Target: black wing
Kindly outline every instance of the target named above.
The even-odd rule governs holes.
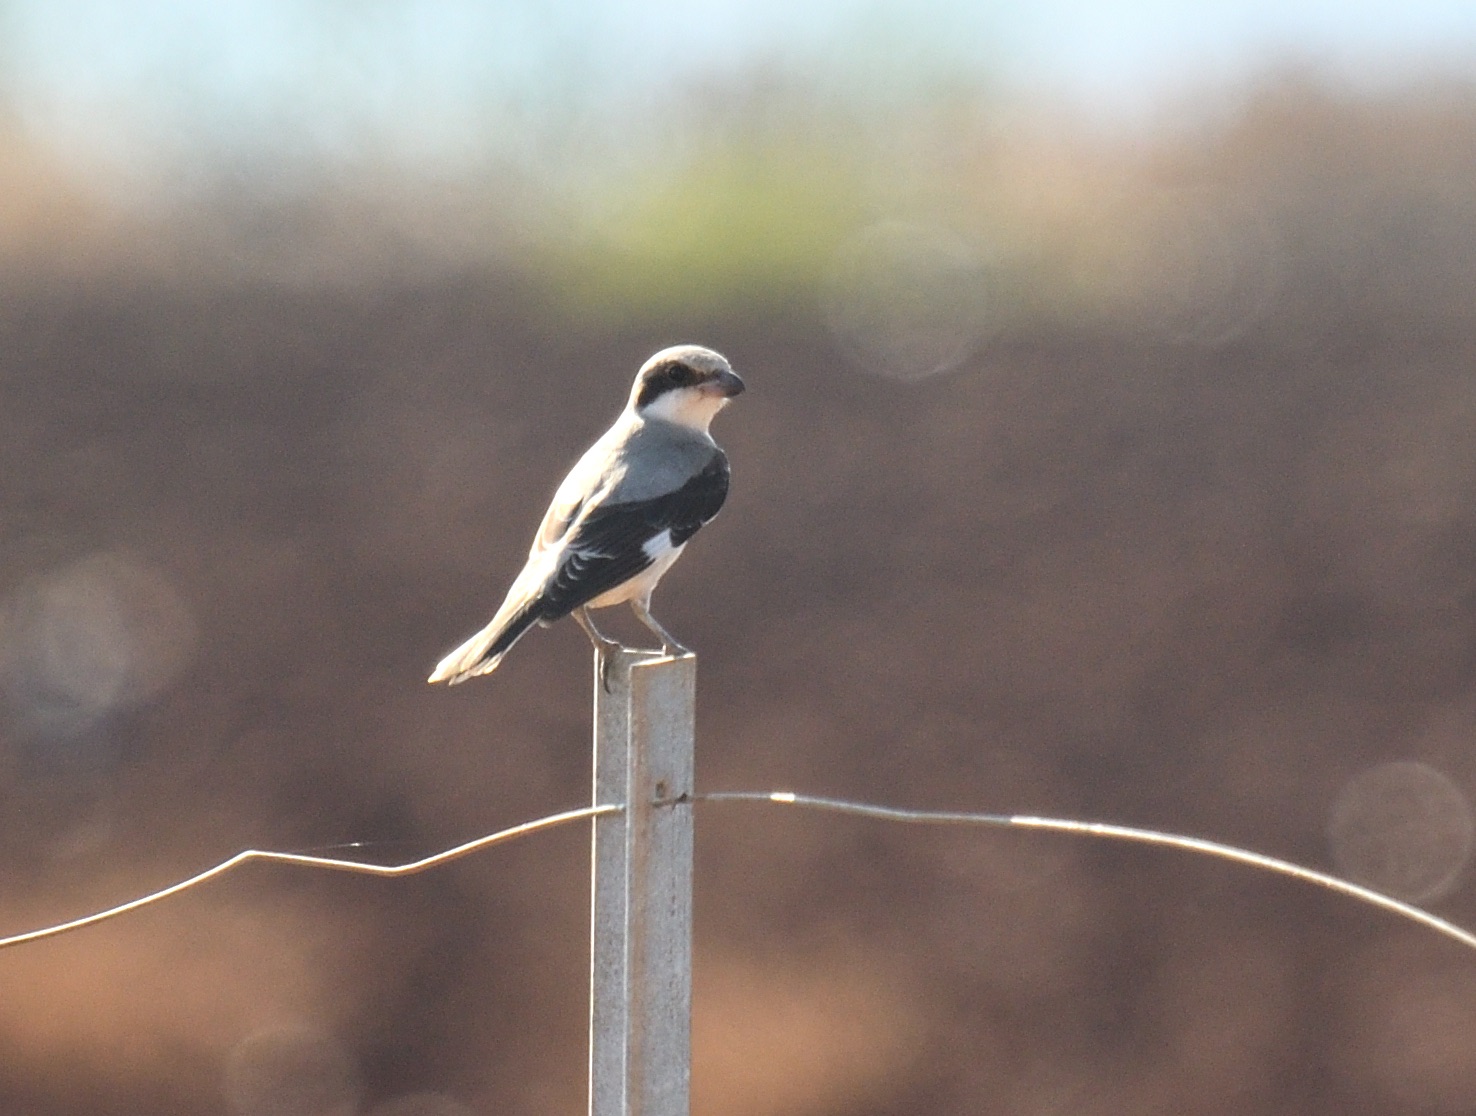
[[[673,547],[682,545],[719,512],[729,488],[729,465],[721,450],[705,468],[674,492],[646,500],[601,506],[588,513],[565,545],[567,556],[542,593],[540,613],[543,620],[555,620],[631,579],[653,564],[645,544],[669,530]]]

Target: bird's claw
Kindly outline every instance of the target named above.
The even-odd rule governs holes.
[[[624,650],[623,644],[604,636],[594,625],[585,608],[578,608],[573,613],[574,618],[587,635],[596,652],[598,673],[601,685],[606,693],[610,693],[612,689],[609,676],[611,655]]]
[[[627,647],[617,641],[611,640],[596,648],[600,681],[606,693],[611,692],[610,675],[611,656],[622,651],[648,654],[652,652]],[[659,654],[672,659],[687,657],[693,653],[688,648],[674,641],[667,641],[662,644]]]
[[[598,671],[600,682],[606,694],[612,692],[610,673],[614,657],[628,648],[616,640],[602,639],[595,647],[597,657]]]

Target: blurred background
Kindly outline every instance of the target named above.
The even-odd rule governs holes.
[[[249,846],[405,859],[588,800],[590,649],[573,624],[531,635],[495,676],[446,692],[421,680],[498,603],[561,473],[615,414],[646,355],[682,340],[723,350],[751,389],[716,425],[735,469],[729,505],[662,585],[656,613],[701,654],[699,787],[826,793],[906,806],[1066,815],[1195,833],[1342,873],[1476,926],[1470,878],[1476,726],[1476,7],[1459,2],[955,3],[476,3],[453,0],[7,0],[0,21],[0,935],[52,924],[165,885]],[[1040,834],[902,828],[752,804],[699,809],[694,1110],[702,1116],[1379,1114],[1476,1112],[1476,955],[1350,901],[1202,858]],[[128,919],[0,954],[0,1111],[48,1116],[539,1116],[583,1110],[588,832],[573,825],[398,883],[256,867]]]

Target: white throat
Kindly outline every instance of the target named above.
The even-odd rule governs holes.
[[[665,393],[639,411],[643,417],[660,419],[690,428],[708,434],[711,421],[729,401],[728,397],[697,388],[679,388]]]

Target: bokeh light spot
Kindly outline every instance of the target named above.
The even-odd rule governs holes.
[[[822,304],[828,326],[844,354],[858,367],[881,376],[911,382],[955,368],[971,355],[991,330],[992,299],[988,271],[979,256],[959,236],[939,226],[892,221],[870,226],[845,241],[837,251],[823,286]]]
[[[331,1037],[303,1027],[279,1027],[259,1031],[242,1040],[231,1052],[226,1070],[226,1091],[234,1111],[243,1116],[349,1116],[356,1111],[360,1089],[357,1069],[347,1052]]]
[[[1333,857],[1340,871],[1351,879],[1407,901],[1428,901],[1450,892],[1470,855],[1476,828],[1470,801],[1445,775],[1422,762],[1404,761],[1380,765],[1358,775],[1343,788],[1332,809],[1328,831]]]
[[[1284,263],[1281,249],[1267,224],[1255,211],[1197,191],[1169,192],[1139,198],[1107,215],[1080,247],[1075,275],[1099,310],[1118,325],[1142,330],[1172,342],[1214,348],[1234,340],[1266,316],[1281,285]]]
[[[123,555],[107,553],[91,556],[20,587],[0,611],[0,668],[6,690],[23,724],[54,735],[71,735],[86,729],[108,713],[150,700],[174,680],[188,662],[194,648],[196,631],[191,612],[163,573]]]

